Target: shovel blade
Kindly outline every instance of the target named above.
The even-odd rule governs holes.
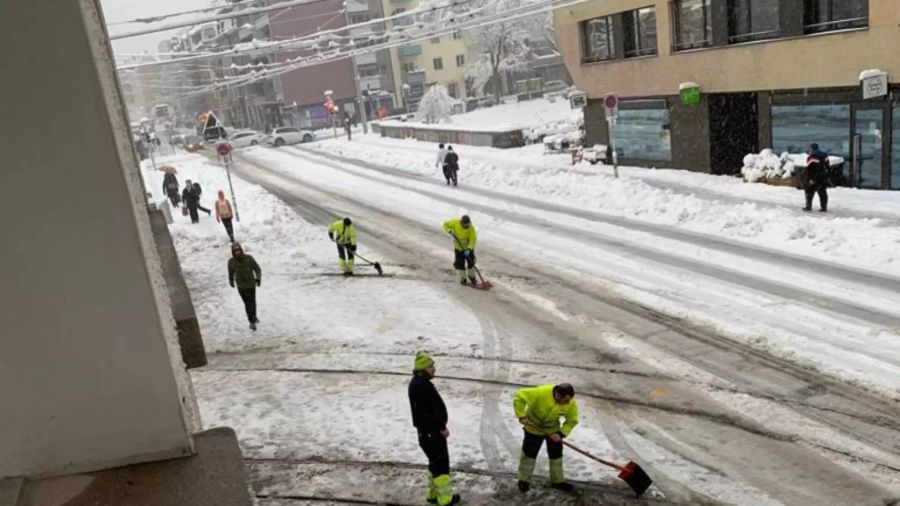
[[[643,469],[636,463],[632,461],[626,464],[617,476],[628,484],[636,494],[637,497],[641,497],[653,482]]]

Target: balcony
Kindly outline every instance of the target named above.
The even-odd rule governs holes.
[[[360,66],[364,65],[377,64],[377,55],[374,51],[369,53],[363,54],[356,56],[356,63]]]
[[[369,1],[346,0],[346,9],[348,13],[365,12],[369,10]]]
[[[387,88],[387,81],[386,76],[382,75],[371,75],[373,76],[362,77],[359,79],[360,89],[372,91],[379,90]]]
[[[422,54],[422,46],[419,44],[409,44],[402,46],[400,46],[399,51],[400,56],[414,56]]]
[[[420,85],[425,83],[426,79],[426,74],[424,70],[416,70],[418,71],[408,72],[404,74],[403,79],[404,83],[411,85]]]

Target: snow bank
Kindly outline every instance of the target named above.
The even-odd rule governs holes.
[[[794,158],[788,153],[784,153],[780,156],[775,155],[772,149],[765,149],[758,154],[749,154],[744,157],[743,161],[744,167],[740,170],[746,182],[757,182],[765,180],[778,178],[787,179],[793,176],[796,166],[794,162]]]
[[[883,75],[885,72],[879,69],[870,69],[861,72],[859,76],[859,80],[864,80],[869,78]]]

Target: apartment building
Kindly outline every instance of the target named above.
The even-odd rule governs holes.
[[[628,164],[668,167],[717,173],[733,173],[740,168],[743,154],[770,147],[779,152],[803,153],[812,141],[845,160],[846,184],[867,188],[900,189],[900,62],[899,1],[891,0],[599,0],[554,11],[558,45],[576,85],[589,94],[589,104],[584,110],[587,142],[606,144],[610,139],[601,99],[606,93],[618,93],[622,101],[613,134],[621,160]]]
[[[440,84],[446,86],[450,95],[455,98],[462,98],[466,97],[465,72],[469,57],[467,53],[465,38],[463,32],[456,32],[451,35],[432,38],[426,41],[411,43],[390,50],[392,59],[395,63],[394,68],[394,79],[397,96],[402,99],[402,107],[409,111],[414,111],[421,97],[431,85]],[[385,15],[394,15],[415,9],[419,4],[419,0],[382,0]],[[393,20],[393,26],[404,26],[413,24],[415,20],[413,16]]]

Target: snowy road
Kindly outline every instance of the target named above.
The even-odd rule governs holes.
[[[648,224],[630,222],[501,193],[473,189],[447,190],[419,177],[356,161],[327,159],[300,149],[248,152],[236,169],[243,179],[264,186],[309,221],[321,225],[347,213],[355,218],[363,233],[362,243],[399,270],[397,296],[402,301],[405,283],[425,283],[457,310],[458,329],[428,343],[440,359],[441,384],[449,397],[473,412],[451,414],[452,418],[474,419],[450,446],[461,445],[470,461],[457,462],[472,504],[510,504],[510,479],[518,444],[517,431],[506,412],[509,396],[518,385],[568,380],[577,385],[585,414],[574,439],[609,446],[591,449],[621,459],[638,458],[659,485],[650,500],[681,503],[794,504],[881,504],[900,495],[900,410],[895,403],[838,379],[836,375],[871,386],[873,376],[893,379],[887,390],[897,391],[897,355],[879,351],[899,325],[897,280],[887,277]],[[407,423],[403,397],[384,393],[408,376],[410,347],[399,335],[397,346],[317,354],[310,342],[299,350],[247,351],[214,355],[210,367],[199,375],[199,389],[259,391],[250,414],[212,407],[218,421],[239,427],[258,425],[267,417],[302,411],[304,406],[284,406],[270,374],[284,375],[279,388],[320,390],[322,376],[332,375],[343,387],[369,390],[374,403],[392,407],[386,420],[372,419],[373,424]],[[303,446],[270,448],[261,439],[258,448],[244,440],[260,495],[273,506],[288,497],[344,497],[333,479],[304,478],[340,473],[366,481],[374,449],[348,447],[338,440],[319,462]],[[498,288],[487,295],[454,285],[447,263],[449,244],[438,227],[442,219],[470,211],[480,231],[480,261]],[[590,505],[626,502],[621,485],[586,462],[571,459],[572,477],[593,483]],[[420,470],[393,465],[386,478],[410,485],[386,500],[404,504],[417,498]],[[808,360],[840,359],[845,364],[825,374],[809,367]],[[410,300],[402,318],[426,318],[431,311]],[[338,405],[328,418],[350,419],[359,414]],[[301,431],[271,438],[281,442],[304,439]],[[770,346],[758,338],[769,331],[780,333]],[[396,442],[402,453],[416,452],[406,440]],[[404,459],[382,454],[380,465]],[[267,430],[282,431],[277,421],[267,420]],[[384,472],[368,481],[385,482]],[[357,407],[371,417],[372,407]],[[534,505],[549,499],[535,495]]]

